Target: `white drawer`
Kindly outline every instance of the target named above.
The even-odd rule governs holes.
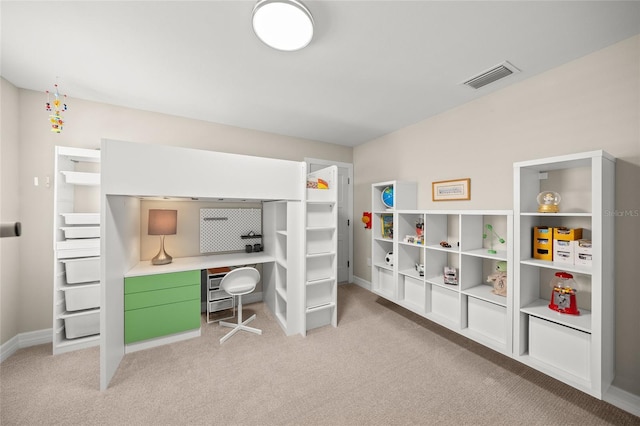
[[[529,355],[533,358],[566,372],[587,380],[590,379],[589,367],[590,363],[590,351],[591,335],[587,333],[529,315]]]
[[[72,284],[99,281],[100,279],[100,257],[88,257],[84,258],[70,259],[60,260],[65,264],[66,278],[67,284]]]
[[[228,298],[230,299],[225,299],[216,301],[208,302],[209,312],[215,312],[221,310],[232,308],[234,307],[234,299],[232,298]]]
[[[230,298],[233,297],[226,292],[227,291],[221,290],[210,290],[209,293],[209,301],[215,301],[221,299]]]
[[[64,318],[65,326],[65,335],[67,339],[79,338],[80,337],[98,334],[100,333],[100,311],[95,311],[96,312],[74,314]]]
[[[502,344],[506,344],[507,332],[507,308],[503,306],[498,305],[471,297],[468,297],[468,328]]]
[[[73,226],[71,227],[61,227],[65,238],[69,239],[86,238],[100,238],[100,226]]]
[[[101,307],[100,306],[100,284],[95,285],[86,285],[63,289],[65,297],[65,305],[67,311],[76,311]]]

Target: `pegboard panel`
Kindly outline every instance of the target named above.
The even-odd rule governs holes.
[[[242,239],[241,236],[246,235],[252,232],[257,235],[262,235],[262,210],[253,208],[204,208],[200,210],[200,253],[207,253],[244,250],[247,244],[253,245],[262,242],[260,238]]]

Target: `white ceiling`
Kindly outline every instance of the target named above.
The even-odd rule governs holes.
[[[280,52],[264,46],[251,31],[251,14],[255,1],[44,1],[0,1],[1,36],[1,76],[18,87],[40,91],[51,90],[56,80],[73,109],[73,97],[349,146],[361,144],[640,33],[640,1],[585,1],[303,1],[314,17],[317,29],[310,46],[298,52]],[[506,60],[522,71],[476,91],[459,83]]]

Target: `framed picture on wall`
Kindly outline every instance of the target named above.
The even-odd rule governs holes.
[[[432,200],[435,201],[470,200],[470,178],[461,179],[432,182]]]

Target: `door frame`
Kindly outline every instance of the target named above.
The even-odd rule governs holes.
[[[349,223],[348,230],[349,253],[348,254],[348,282],[352,283],[354,279],[353,272],[353,230],[354,226],[353,217],[353,188],[354,184],[353,171],[353,163],[348,163],[335,161],[315,158],[305,157],[304,160],[307,165],[307,170],[310,171],[311,164],[329,166],[335,165],[338,167],[347,169],[349,182],[346,198],[347,204],[346,209]]]

